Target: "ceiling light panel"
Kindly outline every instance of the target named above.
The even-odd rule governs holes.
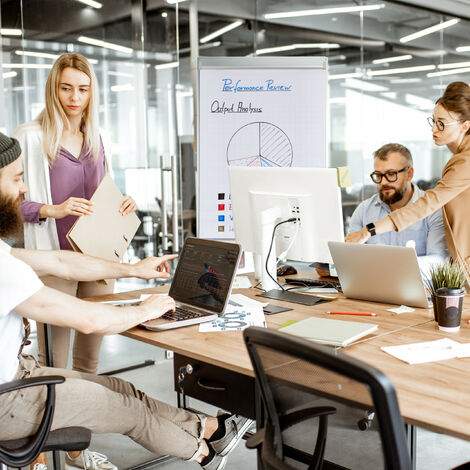
[[[422,65],[424,66],[419,66],[399,68],[392,69],[374,70],[369,70],[367,73],[368,76],[380,76],[397,74],[406,73],[410,73],[435,70],[436,66],[434,65]]]
[[[434,77],[450,75],[464,73],[469,73],[470,71],[470,67],[466,67],[464,68],[452,69],[443,71],[428,73],[427,76],[428,78]]]
[[[96,46],[121,52],[128,54],[132,54],[133,50],[131,48],[119,45],[109,42],[97,39],[84,36],[80,36],[77,41]]]
[[[199,40],[203,44],[208,42],[215,38],[220,36],[242,25],[244,22],[240,20],[238,20],[204,37]]]
[[[298,44],[293,44],[275,47],[258,49],[255,54],[257,55],[270,54],[270,53],[283,52],[298,49],[335,49],[340,47],[339,44],[331,43],[302,43]]]
[[[352,78],[359,78],[363,77],[363,73],[361,72],[350,72],[352,73],[347,73],[330,75],[328,76],[328,80],[334,80]]]
[[[154,68],[157,70],[161,70],[175,68],[179,66],[179,62],[177,61],[175,62],[171,62],[157,65],[156,64]]]
[[[102,4],[102,3],[92,0],[75,0],[77,1],[88,6],[98,9],[101,9],[103,5]]]
[[[373,60],[372,63],[375,64],[391,63],[392,62],[404,61],[412,59],[414,57],[410,54],[406,54],[406,55],[395,56],[386,58],[378,59]]]
[[[22,33],[21,29],[5,28],[1,28],[0,30],[0,34],[3,36],[21,36],[22,34]]]
[[[450,69],[455,68],[470,67],[470,62],[456,62],[458,63],[453,63],[439,64],[438,67],[440,69]]]
[[[305,16],[324,15],[329,14],[352,13],[364,11],[369,11],[381,9],[385,7],[385,4],[381,3],[379,4],[356,6],[335,7],[327,8],[321,8],[306,10],[286,12],[272,13],[265,14],[264,17],[267,19],[288,18]]]
[[[416,32],[412,34],[400,38],[400,43],[406,43],[411,41],[433,33],[439,31],[457,24],[460,20],[456,18],[449,20],[435,25]]]

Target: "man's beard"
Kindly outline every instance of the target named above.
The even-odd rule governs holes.
[[[0,191],[0,238],[13,238],[21,235],[23,227],[23,222],[20,210],[20,205],[22,200],[21,196],[16,199],[3,195]]]
[[[406,191],[406,187],[404,186],[401,188],[396,188],[388,186],[386,186],[379,189],[379,196],[382,202],[386,204],[391,205],[396,203],[400,201],[404,196]],[[382,192],[386,189],[393,189],[396,191],[390,195],[385,194]]]

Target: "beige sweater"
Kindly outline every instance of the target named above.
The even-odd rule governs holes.
[[[444,167],[441,178],[434,189],[426,191],[423,196],[413,203],[395,211],[389,215],[396,227],[397,231],[401,231],[416,221],[425,217],[442,207],[444,225],[447,243],[452,259],[464,261],[468,269],[470,265],[470,135],[466,135],[457,151],[450,159]]]

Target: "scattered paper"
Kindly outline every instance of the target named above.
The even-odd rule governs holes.
[[[250,326],[261,326],[265,328],[266,324],[262,306],[238,307],[228,304],[225,313],[217,319],[212,321],[201,323],[199,326],[199,331],[202,332],[237,331],[241,331]]]
[[[317,287],[313,287],[302,291],[303,292],[313,293],[318,294],[338,294],[338,290],[334,288],[327,288]]]
[[[233,283],[232,288],[233,289],[251,288],[252,286],[251,282],[247,276],[236,276]]]
[[[105,301],[100,302],[100,303],[114,305],[122,306],[129,305],[133,305],[138,304],[143,300],[141,295],[140,297],[132,299],[121,300]]]
[[[380,348],[385,352],[401,360],[410,364],[417,364],[437,361],[461,357],[465,357],[470,356],[470,343],[464,344],[459,343],[448,338],[438,340],[405,345],[386,347]]]
[[[409,313],[414,312],[415,309],[407,306],[405,305],[401,305],[401,306],[396,308],[388,309],[386,310],[393,312],[397,314]]]
[[[165,294],[141,294],[140,297],[132,299],[121,300],[105,301],[99,302],[101,303],[120,306],[137,305],[152,295],[167,295]]]
[[[470,343],[465,343],[463,344],[459,343],[459,347],[457,349],[457,357],[460,358],[470,357]]]
[[[261,302],[250,298],[242,294],[233,294],[230,296],[229,303],[230,305],[239,307],[243,306],[247,307],[251,307],[253,306],[262,308],[268,305],[268,302]]]

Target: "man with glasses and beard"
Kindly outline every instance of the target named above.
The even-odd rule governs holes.
[[[166,295],[153,295],[137,306],[116,307],[109,305],[88,302],[44,286],[38,275],[52,275],[72,280],[85,281],[123,277],[139,277],[145,279],[169,277],[168,260],[177,257],[172,255],[156,258],[148,258],[132,265],[107,261],[68,251],[51,251],[13,249],[2,240],[16,235],[21,231],[22,223],[19,206],[27,189],[22,179],[23,167],[20,157],[21,151],[18,141],[0,134],[0,384],[28,377],[59,375],[66,377],[65,383],[55,385],[56,397],[52,429],[74,426],[83,426],[96,433],[118,433],[126,435],[157,455],[170,455],[197,462],[206,470],[221,470],[225,467],[227,456],[235,447],[251,423],[249,419],[225,413],[215,417],[192,413],[169,405],[149,397],[122,379],[40,366],[34,357],[22,354],[30,330],[28,319],[60,326],[71,327],[83,333],[115,334],[162,315],[175,307],[173,299]],[[41,421],[46,397],[46,386],[36,386],[2,395],[0,402],[0,441],[26,437],[35,433]]]
[[[374,171],[370,175],[373,182],[377,185],[378,193],[360,204],[352,215],[348,232],[354,232],[370,224],[373,231],[373,222],[387,216],[391,212],[413,202],[425,193],[411,181],[414,173],[412,156],[409,150],[404,146],[396,143],[389,143],[378,149],[374,154]],[[399,246],[411,246],[415,248],[421,270],[425,275],[431,264],[445,259],[448,255],[443,224],[441,208],[429,216],[413,224],[403,231],[378,234],[370,237],[366,243]]]

